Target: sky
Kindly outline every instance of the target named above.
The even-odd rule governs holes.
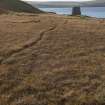
[[[86,7],[91,6],[99,7],[97,6],[102,7],[100,6],[105,7],[105,0],[22,0],[25,1],[36,7],[69,7],[72,6],[70,7],[78,6],[85,7],[88,6]]]
[[[47,2],[52,1],[50,2],[55,1],[62,1],[66,2],[67,1],[76,2],[80,2],[91,1],[95,1],[93,0],[23,0],[26,1],[32,1],[43,2]]]

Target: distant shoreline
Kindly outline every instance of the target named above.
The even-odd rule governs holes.
[[[90,8],[86,7],[81,7],[82,15],[84,15],[92,17],[101,18],[105,18],[105,7],[88,7]],[[62,15],[71,15],[72,13],[72,8],[38,8],[41,10],[54,13]]]

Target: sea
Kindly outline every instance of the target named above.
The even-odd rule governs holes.
[[[105,18],[105,7],[81,7],[82,16],[83,15],[99,18]],[[64,15],[71,15],[72,13],[72,8],[38,8],[44,11],[51,12],[53,12],[57,14]]]

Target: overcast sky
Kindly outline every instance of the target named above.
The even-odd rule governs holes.
[[[90,1],[95,1],[93,0],[23,0],[26,1],[31,1],[44,2],[48,2],[52,1],[50,2],[57,1],[64,1],[64,2],[68,1],[77,2]]]
[[[70,7],[77,6],[105,6],[105,0],[24,0],[22,1],[27,1],[29,3],[34,6],[41,7],[69,7],[72,6]]]
[[[66,1],[73,2],[85,2],[90,1],[101,2],[105,2],[105,0],[23,0],[25,1],[29,1],[42,2],[48,2],[52,1],[50,2],[57,1],[61,1],[68,2]]]

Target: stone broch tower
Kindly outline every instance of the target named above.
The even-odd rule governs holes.
[[[72,15],[81,15],[81,8],[79,7],[73,7],[72,10]]]

